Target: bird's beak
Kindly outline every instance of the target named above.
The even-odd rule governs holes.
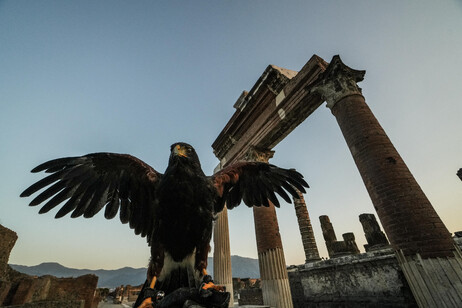
[[[176,145],[173,151],[175,155],[183,157],[187,157],[186,153],[186,149],[180,146],[181,145]]]

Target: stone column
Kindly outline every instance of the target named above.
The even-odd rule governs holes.
[[[306,259],[306,263],[314,261],[320,260],[319,254],[315,239],[314,234],[309,215],[305,201],[302,193],[297,190],[298,194],[298,198],[294,198],[293,200],[301,236],[305,254]]]
[[[307,90],[321,95],[327,102],[327,106],[335,116],[370,196],[379,218],[391,244],[399,256],[400,263],[416,299],[420,305],[429,306],[421,303],[429,303],[428,294],[432,295],[436,303],[441,300],[445,303],[452,294],[462,294],[462,285],[451,282],[450,275],[444,275],[443,267],[448,266],[456,277],[462,277],[460,266],[455,270],[450,264],[434,266],[418,273],[412,269],[424,266],[422,259],[444,260],[443,258],[454,258],[455,248],[449,232],[398,153],[368,106],[357,83],[363,80],[365,71],[354,70],[344,65],[338,56],[334,56],[328,67]],[[448,284],[444,290],[439,287],[443,282]],[[439,282],[429,283],[432,279],[444,279]],[[460,301],[460,296],[456,301]]]
[[[389,246],[388,240],[386,238],[385,234],[382,232],[374,214],[362,214],[358,216],[363,228],[365,233],[365,237],[368,243],[364,247],[366,252],[370,251],[384,248]]]
[[[354,233],[350,232],[342,234],[343,241],[345,244],[346,251],[347,251],[352,254],[359,254],[360,252],[357,246],[355,239]]]
[[[453,256],[453,242],[449,232],[441,220],[375,117],[367,105],[359,87],[355,84],[363,79],[365,72],[351,69],[342,63],[339,57],[335,56],[326,70],[311,87],[311,91],[316,91],[324,97],[328,106],[337,120],[383,226],[392,246],[397,250],[402,250],[405,255],[410,255],[418,253],[423,257]]]
[[[213,279],[216,284],[225,286],[227,291],[230,292],[231,296],[229,306],[233,308],[234,304],[233,287],[232,276],[231,257],[229,235],[229,230],[227,209],[226,205],[223,210],[219,215],[218,218],[215,222],[213,235],[214,247],[213,258],[214,262],[213,266],[214,272]]]
[[[328,253],[328,254],[330,258],[334,257],[335,253],[334,249],[333,248],[333,243],[337,242],[337,238],[336,237],[335,232],[328,216],[327,215],[323,215],[319,217],[319,218],[323,235]]]
[[[260,272],[264,304],[277,308],[292,308],[293,306],[287,271],[281,238],[275,209],[274,205],[270,202],[270,206],[266,207],[262,206],[258,207],[253,207],[255,228]],[[247,156],[247,160],[254,161],[267,162],[273,155],[275,151],[258,150],[252,147]]]

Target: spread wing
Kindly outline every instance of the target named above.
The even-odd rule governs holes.
[[[225,203],[228,208],[231,209],[239,205],[243,201],[248,207],[257,206],[269,206],[268,200],[272,202],[275,206],[279,207],[279,202],[276,196],[276,193],[282,197],[286,202],[291,203],[291,199],[288,194],[292,195],[294,198],[298,198],[297,189],[303,193],[306,193],[304,187],[309,187],[300,173],[293,169],[284,169],[270,164],[258,162],[240,162],[227,167],[221,170],[212,176],[210,178],[217,192],[218,196],[215,206],[215,211],[218,212],[222,210]]]
[[[149,243],[153,226],[153,210],[155,194],[155,189],[159,180],[162,175],[145,163],[135,157],[126,154],[104,153],[94,153],[79,157],[60,158],[46,162],[34,168],[31,172],[37,172],[44,171],[51,174],[27,188],[20,197],[27,197],[44,188],[49,186],[32,200],[29,205],[36,206],[48,200],[41,208],[39,213],[46,213],[65,201],[54,218],[60,218],[72,212],[71,218],[82,216],[88,218],[92,217],[105,207],[104,218],[113,219],[119,211],[121,223],[128,223],[137,235],[148,236]]]

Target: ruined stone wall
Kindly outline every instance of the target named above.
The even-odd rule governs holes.
[[[0,306],[5,307],[30,307],[38,308],[45,307],[50,308],[54,307],[85,308],[96,308],[98,303],[95,299],[95,293],[98,277],[94,275],[86,275],[75,278],[58,278],[51,276],[45,276],[39,277],[26,275],[13,270],[8,264],[9,255],[17,239],[16,233],[0,225]]]
[[[289,269],[289,278],[293,299],[294,307],[330,307],[334,306],[349,307],[416,307],[415,301],[400,268],[394,253],[391,249],[386,249],[362,254],[340,257],[322,261],[309,263]]]
[[[65,303],[69,301],[79,302],[84,301],[83,308],[92,308],[98,306],[93,301],[95,293],[98,277],[94,275],[85,275],[75,278],[57,278],[52,276],[32,277],[27,277],[11,283],[11,287],[3,301],[3,305],[13,306],[44,302],[58,302]]]

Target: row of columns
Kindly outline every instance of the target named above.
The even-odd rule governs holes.
[[[451,235],[420,187],[366,103],[357,82],[363,81],[365,72],[351,69],[342,63],[339,57],[335,56],[325,71],[306,89],[309,94],[319,95],[327,102],[327,106],[335,117],[352,155],[391,245],[398,254],[404,272],[419,305],[425,306],[426,301],[419,299],[419,289],[425,290],[423,296],[428,296],[428,292],[435,294],[435,298],[441,298],[438,288],[424,289],[417,280],[424,281],[433,277],[413,276],[407,272],[408,262],[413,262],[417,259],[452,258],[456,255]],[[292,307],[292,303],[277,219],[274,206],[267,208],[254,208],[254,214],[260,269],[262,280],[264,303],[273,307]],[[296,201],[296,210],[299,220],[301,233],[306,235],[303,241],[307,261],[319,259],[307,210],[300,206],[302,201]],[[274,152],[254,150],[247,159],[267,162]],[[215,231],[215,250],[219,241],[227,241],[228,233],[217,224]],[[461,294],[462,286],[452,286],[451,292]],[[455,277],[462,277],[458,270],[454,269]],[[231,255],[228,250],[219,256]],[[227,275],[231,278],[230,266]],[[220,244],[217,249],[225,249]]]
[[[275,207],[270,201],[270,207],[253,207],[254,221],[260,273],[262,292],[264,303],[272,307],[285,307],[289,308],[293,307],[291,294],[282,242]],[[214,279],[218,284],[226,286],[227,290],[232,293],[232,274],[230,253],[229,236],[228,216],[226,207],[220,214],[215,224],[214,231]],[[299,191],[299,197],[294,199],[294,205],[298,221],[307,262],[312,261],[320,260],[319,254],[309,216],[303,196]],[[246,161],[255,161],[268,163],[269,159],[273,157],[275,151],[267,151],[254,148],[250,148],[246,157]],[[230,307],[234,304],[230,302]]]

